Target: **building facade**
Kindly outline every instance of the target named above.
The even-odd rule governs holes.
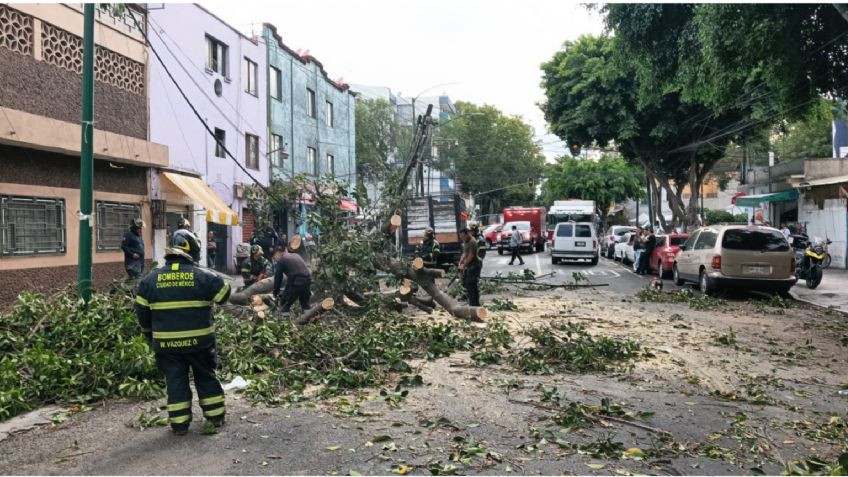
[[[306,53],[295,51],[284,44],[274,25],[264,24],[263,29],[263,40],[267,47],[267,112],[269,136],[269,156],[271,179],[286,181],[300,175],[316,178],[331,175],[341,182],[349,184],[351,191],[356,185],[355,123],[355,96],[348,86],[340,80],[333,81],[318,60]],[[277,219],[282,230],[287,233],[306,233],[304,223],[296,223],[293,218],[281,215]]]
[[[163,256],[169,230],[173,231],[180,216],[191,217],[194,231],[205,244],[208,230],[214,231],[217,248],[215,268],[227,272],[235,272],[238,245],[250,239],[251,231],[244,186],[257,183],[267,186],[269,177],[267,107],[267,55],[265,46],[259,38],[249,38],[199,5],[170,3],[149,12],[149,40],[152,48],[162,58],[164,66],[154,59],[151,50],[150,95],[150,130],[152,140],[169,146],[168,166],[154,176],[151,183],[152,196],[164,209],[164,218],[155,224],[156,258]],[[168,75],[173,76],[192,106],[185,100]],[[206,263],[204,245],[201,263]]]
[[[81,4],[0,4],[0,181],[0,303],[7,304],[23,291],[51,292],[77,282],[80,215],[81,88],[83,17]],[[131,219],[139,217],[151,223],[151,203],[148,196],[150,169],[168,166],[167,147],[150,141],[148,129],[148,57],[142,34],[147,22],[145,12],[129,5],[121,13],[108,7],[97,8],[93,131],[94,171],[93,238],[94,288],[103,288],[125,274],[120,243]],[[153,254],[150,227],[144,233],[148,263]]]

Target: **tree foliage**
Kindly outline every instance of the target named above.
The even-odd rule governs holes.
[[[834,118],[832,110],[832,102],[823,98],[819,98],[815,105],[802,119],[788,122],[778,129],[778,133],[773,136],[772,143],[773,149],[780,161],[789,161],[802,158],[817,157],[830,157],[832,153],[832,122]]]
[[[584,160],[568,157],[561,158],[557,164],[548,168],[542,190],[541,200],[545,206],[549,206],[556,200],[564,200],[570,198],[576,198],[595,201],[600,211],[605,214],[614,203],[623,202],[629,199],[637,199],[643,197],[645,184],[643,171],[622,158],[604,154],[599,161]]]
[[[456,102],[457,115],[451,121],[437,128],[436,137],[454,145],[441,153],[436,166],[444,171],[453,171],[461,183],[464,191],[479,195],[478,201],[484,213],[498,213],[504,207],[511,205],[526,205],[534,202],[535,190],[526,185],[529,178],[538,179],[544,167],[544,157],[533,138],[534,130],[519,117],[507,116],[493,106],[487,105],[482,106],[466,102]]]
[[[357,101],[355,114],[357,175],[361,180],[369,182],[379,180],[383,178],[388,169],[395,160],[398,149],[398,137],[400,130],[395,121],[394,114],[394,109],[388,101],[380,99],[364,99]]]

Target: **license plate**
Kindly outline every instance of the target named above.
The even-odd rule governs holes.
[[[579,247],[583,247],[586,246],[586,242],[584,241],[576,241],[575,244],[575,246]]]
[[[763,265],[747,265],[743,267],[744,273],[749,274],[771,274],[771,267]]]

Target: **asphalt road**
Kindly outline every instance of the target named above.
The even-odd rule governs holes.
[[[524,269],[530,269],[545,282],[559,284],[574,281],[573,273],[578,272],[584,274],[589,282],[597,284],[607,283],[610,290],[623,295],[632,295],[640,289],[650,286],[653,276],[648,275],[642,276],[633,272],[632,267],[623,265],[610,259],[601,258],[598,264],[593,267],[589,261],[561,262],[556,265],[552,265],[550,254],[546,248],[545,252],[521,255],[526,265],[520,266],[516,260],[515,265],[509,265],[510,258],[508,254],[498,256],[497,249],[490,249],[485,258],[482,276],[506,275],[511,272],[519,273]],[[663,284],[665,290],[680,288],[674,286],[671,279],[664,279]],[[544,276],[553,272],[553,276],[549,277]]]

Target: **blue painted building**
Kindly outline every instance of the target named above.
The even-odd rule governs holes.
[[[355,97],[348,85],[339,80],[335,81],[330,78],[321,63],[306,52],[295,51],[284,44],[274,25],[265,23],[263,27],[263,38],[267,47],[268,117],[269,135],[268,147],[271,179],[284,181],[301,174],[316,177],[331,175],[355,188],[356,182],[355,131]],[[294,232],[305,234],[305,225],[283,217],[280,225],[290,233]]]

